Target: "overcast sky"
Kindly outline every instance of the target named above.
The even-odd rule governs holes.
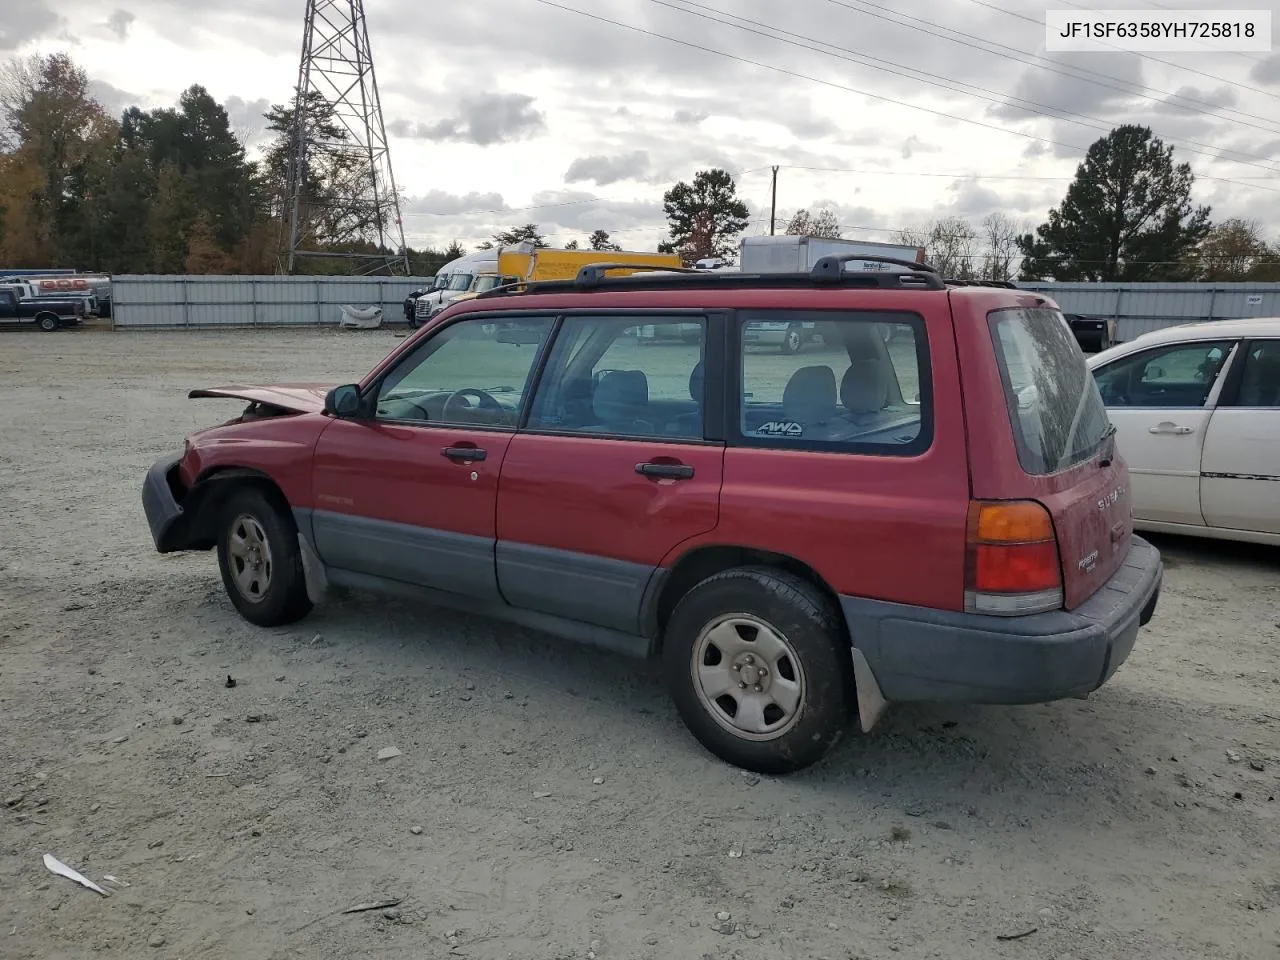
[[[1272,237],[1280,234],[1280,53],[1044,54],[1043,5],[1014,0],[616,0],[364,0],[396,178],[409,201],[402,214],[410,245],[474,244],[500,229],[532,220],[558,245],[603,227],[628,249],[651,249],[665,233],[660,197],[671,184],[713,164],[731,170],[753,215],[750,232],[768,232],[770,165],[779,164],[779,219],[802,207],[832,206],[849,236],[888,241],[894,229],[952,213],[977,221],[994,210],[1037,224],[1061,197],[1086,147],[1118,122],[1151,125],[1196,172],[1198,200],[1212,204],[1215,219],[1236,215],[1257,218]],[[305,0],[5,0],[0,23],[0,56],[67,51],[88,71],[108,108],[169,106],[187,85],[201,83],[223,104],[250,145],[261,143],[266,106],[288,100],[297,77]],[[1206,7],[1204,2],[1135,0],[1110,7]],[[1270,8],[1266,0],[1232,0],[1232,8]],[[686,42],[645,35],[619,23]],[[1101,6],[1062,1],[1053,7]]]

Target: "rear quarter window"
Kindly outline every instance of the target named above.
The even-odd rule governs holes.
[[[990,312],[988,319],[1020,462],[1026,474],[1047,475],[1064,470],[1091,457],[1106,438],[1110,424],[1100,392],[1071,329],[1064,316],[1058,310],[1042,308],[1006,308]]]
[[[740,445],[893,456],[914,456],[926,451],[932,443],[933,409],[927,337],[923,316],[909,312],[747,310],[740,313],[736,336],[740,362],[737,414],[737,441]]]

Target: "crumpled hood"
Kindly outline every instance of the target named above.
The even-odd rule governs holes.
[[[189,398],[224,398],[237,399],[266,404],[296,413],[318,413],[323,411],[326,394],[337,384],[296,383],[271,385],[233,385],[210,388],[195,389],[189,392]]]

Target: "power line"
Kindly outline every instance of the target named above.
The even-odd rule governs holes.
[[[1203,106],[1266,123],[1274,123],[1271,119],[1185,97],[1178,94],[1151,88],[1082,67],[1060,65],[1047,58],[1025,52],[1015,47],[948,27],[928,25],[910,18],[897,19],[898,15],[885,13],[882,8],[861,0],[826,0],[828,2],[856,13],[861,13],[974,49],[1068,78],[1158,103],[1168,103],[1141,91],[1145,89],[1164,97],[1180,99]],[[1270,133],[1276,133],[1274,129],[1236,121]],[[1212,113],[1221,119],[1230,119],[1218,113]],[[1101,79],[1094,81],[1084,73]],[[1130,90],[1115,84],[1127,84]],[[970,0],[977,3],[981,0]]]
[[[814,77],[785,68],[733,54],[687,40],[670,36],[548,0],[532,1],[579,17],[591,19],[630,31],[674,43],[720,57],[769,70],[780,74],[826,86],[946,119],[957,121],[1053,146],[1057,146],[1084,154],[1087,148],[952,114],[917,104],[901,101],[828,80]],[[1200,179],[1226,183],[1280,193],[1280,189],[1208,175],[1199,175]]]
[[[990,102],[999,106],[1012,107],[1039,117],[1047,117],[1106,133],[1115,127],[1109,121],[1007,94],[962,81],[953,81],[936,74],[856,51],[744,17],[726,13],[692,0],[677,0],[687,6],[680,6],[670,0],[647,0],[652,3],[704,20],[728,26],[772,40],[849,62],[859,63],[895,75]],[[1172,140],[1168,141],[1190,153],[1206,157],[1212,161],[1226,160],[1276,172],[1269,158],[1191,140],[1183,143],[1205,148],[1208,152],[1196,151]],[[1232,153],[1248,159],[1232,160],[1223,153]],[[722,16],[712,16],[687,7],[699,8]],[[846,54],[834,53],[820,47],[828,47]],[[967,92],[958,87],[967,87],[980,93]],[[773,33],[753,28],[760,27]]]

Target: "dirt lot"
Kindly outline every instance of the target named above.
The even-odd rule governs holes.
[[[1274,958],[1280,955],[1280,557],[1279,551],[1160,539],[1168,567],[1162,604],[1127,665],[1093,699],[1026,708],[895,707],[873,735],[849,741],[822,767],[785,779],[747,777],[708,756],[679,724],[653,668],[451,613],[359,596],[328,604],[292,630],[261,631],[240,620],[224,597],[212,555],[157,556],[140,509],[140,479],[153,460],[179,447],[185,431],[237,412],[239,404],[184,399],[189,386],[239,380],[354,379],[396,343],[393,332],[75,333],[0,336],[0,956],[7,958],[574,958],[1091,958]],[[100,882],[107,873],[130,883],[102,898],[44,870],[48,852]],[[399,899],[398,912],[341,913],[346,907],[381,898]],[[403,755],[380,763],[376,752],[392,745]]]

